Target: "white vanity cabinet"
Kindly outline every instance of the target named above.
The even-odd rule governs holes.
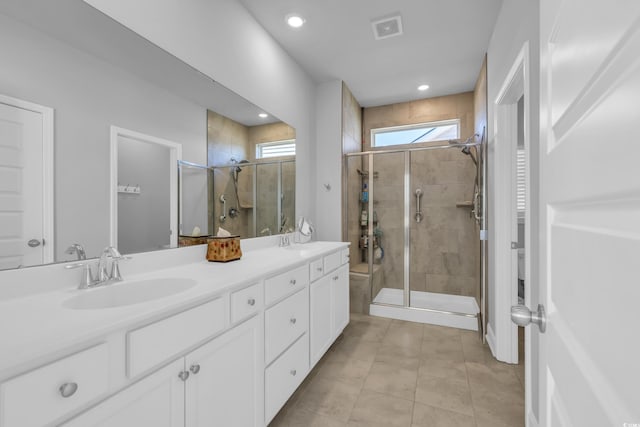
[[[189,354],[185,358],[185,370],[189,375],[185,382],[186,389],[185,406],[186,427],[207,427],[212,426],[241,427],[258,426],[262,425],[263,413],[263,373],[264,365],[262,359],[262,322],[260,317],[256,316]]]
[[[201,295],[184,301],[180,306],[168,304],[147,312],[148,316],[123,320],[112,314],[109,321],[121,323],[94,335],[81,335],[67,348],[56,349],[55,357],[37,353],[29,370],[20,370],[18,365],[7,364],[0,380],[0,427],[47,427],[51,426],[80,427],[257,427],[267,425],[290,397],[347,324],[349,319],[348,251],[342,244],[332,244],[309,249],[306,253],[260,275],[254,271],[241,283],[203,282]],[[209,277],[212,270],[206,265],[193,265],[195,277]],[[289,252],[277,251],[277,257],[287,258]],[[250,263],[233,265],[252,269]]]
[[[218,425],[228,427],[262,426],[263,385],[262,342],[262,324],[260,316],[255,316],[181,358],[164,367],[66,423],[64,427],[139,427],[143,426],[164,427],[201,427]]]
[[[184,407],[185,403],[185,385],[178,375],[184,368],[184,359],[179,359],[164,367],[147,377],[111,397],[66,423],[62,424],[62,427],[138,427],[143,426],[166,427],[185,427]]]
[[[310,367],[314,366],[344,329],[349,321],[349,288],[348,263],[348,249],[341,251],[336,251],[310,263],[310,277],[320,277],[310,284]]]

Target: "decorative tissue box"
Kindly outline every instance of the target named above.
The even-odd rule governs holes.
[[[212,237],[208,239],[208,247],[206,259],[211,262],[226,262],[240,259],[242,255],[240,244],[240,236],[231,236],[229,237]]]

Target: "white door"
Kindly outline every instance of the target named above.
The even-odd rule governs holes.
[[[39,265],[45,262],[52,262],[52,251],[45,250],[45,243],[53,248],[52,242],[45,238],[45,167],[49,167],[45,162],[44,156],[45,144],[45,118],[42,113],[21,107],[24,102],[0,96],[0,269],[13,268],[21,266]]]
[[[263,419],[264,374],[263,365],[262,323],[260,318],[256,316],[186,356],[186,367],[190,375],[186,383],[186,427],[197,427],[221,426],[228,427],[247,427],[260,425]]]
[[[184,427],[184,397],[185,383],[177,376],[184,369],[184,359],[181,358],[108,399],[68,422],[62,427],[140,427],[144,426],[163,427]]]
[[[587,1],[581,0],[541,0],[541,85],[540,198],[541,233],[540,250],[541,268],[540,299],[547,311],[547,331],[539,336],[540,378],[540,412],[538,420],[541,426],[606,426],[619,427],[640,425],[640,343],[638,329],[640,325],[640,142],[638,137],[640,122],[640,2],[635,0]]]

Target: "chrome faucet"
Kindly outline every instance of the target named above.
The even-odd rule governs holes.
[[[106,282],[123,281],[119,270],[118,261],[124,258],[117,249],[112,246],[108,246],[103,251],[99,260],[98,267],[98,284],[106,284]],[[111,272],[109,273],[107,269],[107,258],[112,257]]]
[[[79,243],[75,243],[71,245],[66,249],[65,253],[70,255],[75,253],[77,257],[78,260],[86,260],[86,255],[84,247],[80,244]]]
[[[80,284],[77,289],[85,289],[104,285],[123,280],[119,268],[118,261],[131,258],[122,256],[118,250],[112,246],[108,246],[103,250],[98,262],[97,271],[97,279],[93,274],[91,266],[96,262],[92,261],[85,261],[72,264],[65,266],[66,269],[71,269],[82,268],[83,270]],[[108,270],[108,258],[111,258],[111,266],[110,273]]]

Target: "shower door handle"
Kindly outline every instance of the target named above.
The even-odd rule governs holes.
[[[423,218],[423,215],[421,209],[421,202],[422,190],[420,189],[416,189],[415,191],[416,201],[416,205],[415,222],[420,223]]]

